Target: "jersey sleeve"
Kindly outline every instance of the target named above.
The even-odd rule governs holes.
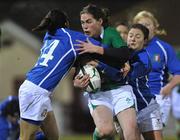
[[[122,78],[122,73],[120,72],[121,71],[108,65],[102,62],[99,62],[98,66],[97,67],[100,71],[106,74],[111,80],[116,81],[120,81]]]
[[[126,47],[116,48],[105,48],[104,51],[104,56],[108,58],[108,57],[113,59],[121,61],[123,63],[127,62],[128,61],[130,57],[133,52],[133,50],[128,48],[125,46]]]
[[[90,37],[88,37],[88,38],[92,44],[103,47],[104,48],[108,47],[106,46],[108,45],[104,45],[100,42]]]
[[[132,78],[134,79],[137,78],[147,75],[151,70],[152,67],[150,59],[146,51],[144,51],[140,53],[135,55],[132,59],[131,62],[131,69],[128,75]]]

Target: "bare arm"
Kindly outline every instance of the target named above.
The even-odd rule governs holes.
[[[79,54],[90,53],[96,53],[104,56],[105,58],[110,59],[122,60],[124,62],[128,61],[130,56],[132,52],[132,50],[127,47],[128,46],[117,48],[103,48],[102,46],[98,46],[93,44],[88,40],[90,39],[87,39],[87,42],[82,41],[78,40],[76,41],[80,44],[74,44],[74,45],[79,47],[79,48],[75,50],[79,51]]]
[[[171,94],[173,88],[179,84],[180,84],[180,75],[174,75],[169,83],[161,89],[160,93],[164,96],[167,96]]]

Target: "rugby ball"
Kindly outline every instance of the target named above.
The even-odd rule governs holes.
[[[100,75],[98,71],[94,66],[90,65],[87,64],[87,65],[82,66],[80,69],[79,73],[77,74],[82,75],[88,74],[90,76],[90,80],[88,85],[86,89],[84,90],[90,93],[95,93],[100,90],[101,86],[101,80]]]

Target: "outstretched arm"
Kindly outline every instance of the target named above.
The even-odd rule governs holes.
[[[74,44],[74,45],[79,47],[79,48],[75,50],[79,51],[79,54],[90,53],[96,53],[102,55],[107,59],[114,59],[118,60],[117,59],[122,61],[125,62],[129,60],[130,56],[133,51],[126,46],[118,48],[110,48],[104,45],[101,46],[95,45],[87,38],[87,42],[82,41],[78,40],[76,41],[80,44]]]

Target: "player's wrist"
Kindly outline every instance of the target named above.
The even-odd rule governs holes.
[[[101,47],[99,47],[96,49],[96,53],[103,55],[104,53],[104,49]]]

